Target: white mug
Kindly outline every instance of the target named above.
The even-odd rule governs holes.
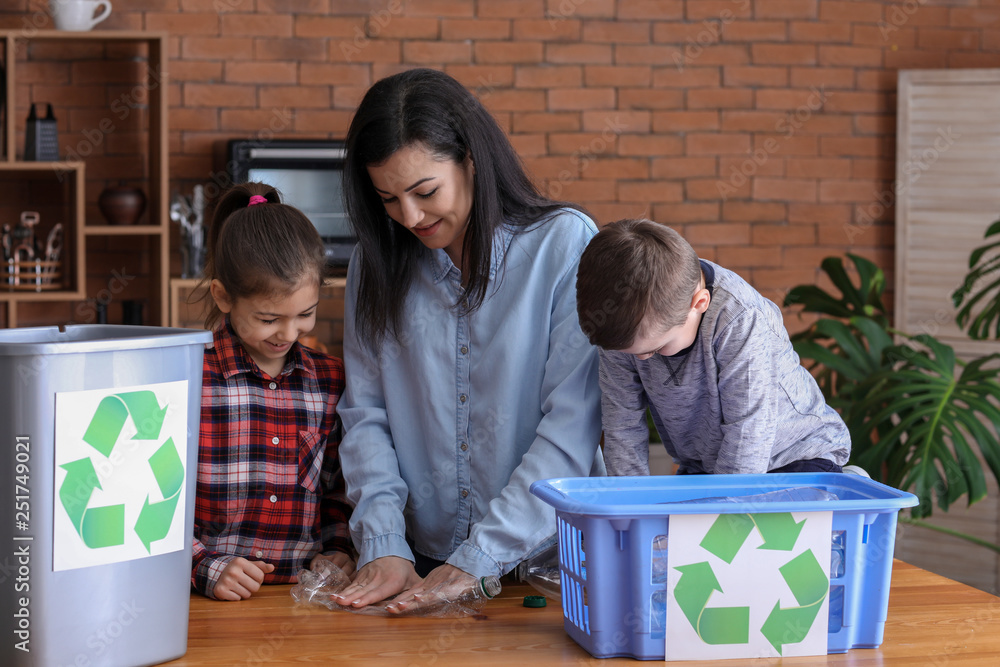
[[[111,12],[111,3],[107,0],[49,0],[49,7],[56,28],[60,30],[73,31],[89,31],[96,25],[107,18]],[[98,9],[102,10],[95,16]]]

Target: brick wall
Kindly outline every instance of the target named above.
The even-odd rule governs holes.
[[[850,251],[873,259],[892,272],[893,230],[890,186],[894,177],[896,72],[904,68],[1000,66],[1000,6],[986,0],[902,0],[895,2],[808,0],[142,0],[118,4],[102,28],[164,30],[170,33],[171,179],[182,190],[219,176],[219,143],[234,136],[340,137],[346,132],[353,110],[366,88],[380,77],[415,65],[443,68],[477,92],[508,133],[536,179],[553,195],[585,204],[600,221],[644,215],[680,229],[703,255],[740,272],[769,297],[779,302],[789,286],[816,280],[818,263],[824,256]],[[37,20],[37,1],[0,12],[5,28]]]

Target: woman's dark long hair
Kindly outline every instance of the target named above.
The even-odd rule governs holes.
[[[472,210],[463,243],[464,292],[455,305],[467,313],[478,309],[486,298],[495,233],[506,223],[515,233],[547,218],[561,207],[581,208],[544,197],[530,180],[506,135],[480,101],[454,78],[434,69],[414,69],[384,78],[370,87],[353,118],[346,140],[347,151],[344,180],[346,210],[360,245],[356,327],[359,338],[375,346],[389,333],[398,337],[404,304],[416,269],[416,261],[424,246],[412,233],[390,219],[367,171],[367,167],[381,165],[400,149],[419,143],[436,156],[460,164],[470,157],[475,167]]]

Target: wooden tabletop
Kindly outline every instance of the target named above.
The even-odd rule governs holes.
[[[190,612],[188,650],[183,658],[166,664],[173,666],[245,665],[249,666],[355,664],[421,666],[494,665],[533,667],[540,665],[591,665],[603,667],[643,664],[631,659],[594,659],[564,632],[560,605],[550,600],[546,608],[524,608],[523,596],[536,593],[525,585],[511,585],[489,603],[479,617],[455,619],[383,618],[295,605],[286,586],[267,586],[251,599],[238,602],[218,602],[192,594]],[[754,665],[931,665],[997,665],[1000,654],[1000,598],[895,560],[883,645],[877,649],[855,649],[840,655],[753,661]],[[704,665],[696,662],[678,662],[674,665]]]

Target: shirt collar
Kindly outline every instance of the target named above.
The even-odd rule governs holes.
[[[513,238],[513,231],[506,225],[502,225],[494,236],[489,273],[489,279],[494,281],[498,269],[503,263]],[[460,272],[444,249],[435,249],[430,251],[431,257],[432,279],[435,283],[442,281],[453,271],[460,279]]]
[[[262,378],[266,376],[240,342],[227,315],[224,324],[216,330],[213,342],[222,374],[227,379],[239,374],[255,375]],[[287,354],[285,365],[279,376],[289,375],[297,371],[301,372],[311,377],[316,377],[316,368],[311,358],[303,354],[301,345],[297,342],[292,345]]]

